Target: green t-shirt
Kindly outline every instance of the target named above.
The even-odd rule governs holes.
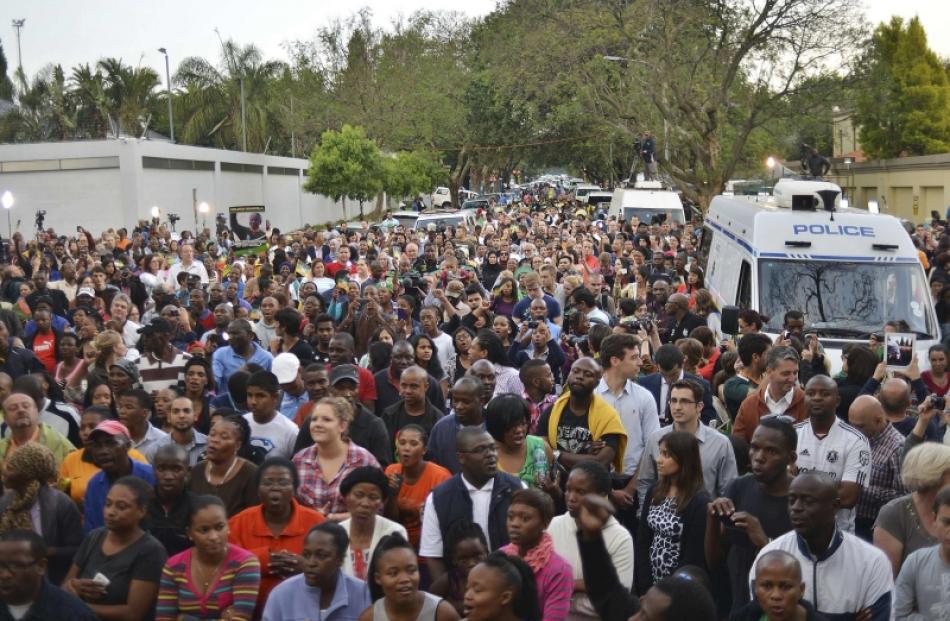
[[[739,374],[728,379],[723,386],[723,391],[726,407],[730,416],[733,420],[736,418],[738,410],[741,404],[750,393],[758,389],[758,385]]]

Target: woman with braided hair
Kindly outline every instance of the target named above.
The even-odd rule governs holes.
[[[49,485],[57,478],[54,456],[48,448],[38,443],[31,442],[21,446],[8,456],[3,465],[2,480],[6,493],[0,500],[0,534],[15,529],[26,529],[35,531],[41,534],[48,550],[48,577],[53,584],[59,585],[69,569],[74,554],[82,540],[81,518],[78,509],[67,495]]]

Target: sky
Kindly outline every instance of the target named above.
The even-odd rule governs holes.
[[[30,76],[49,63],[58,63],[67,68],[83,63],[92,63],[102,57],[117,57],[129,64],[151,66],[165,79],[165,60],[158,48],[167,48],[173,75],[179,62],[189,56],[201,56],[218,62],[221,48],[215,27],[225,41],[230,38],[241,44],[254,43],[267,58],[288,59],[282,44],[297,40],[311,41],[319,28],[350,16],[363,7],[371,9],[376,26],[385,26],[400,16],[408,16],[422,8],[457,11],[473,16],[484,16],[495,8],[496,0],[357,0],[353,2],[318,0],[164,0],[145,2],[137,0],[3,0],[0,4],[0,37],[11,73],[17,65],[16,33],[11,21],[25,18],[21,39],[24,71]]]
[[[282,44],[296,40],[311,40],[318,29],[340,18],[346,18],[363,6],[370,8],[376,24],[382,26],[422,8],[457,11],[474,17],[486,15],[496,7],[496,0],[357,0],[353,2],[333,2],[306,0],[188,0],[163,0],[156,2],[142,2],[135,0],[4,0],[0,5],[0,38],[11,70],[17,63],[17,45],[12,20],[25,18],[21,39],[24,69],[29,77],[49,63],[59,63],[68,68],[104,57],[117,57],[130,64],[151,66],[165,79],[164,57],[156,49],[167,47],[173,74],[179,62],[186,57],[196,55],[218,61],[220,48],[216,27],[222,36],[244,44],[252,42],[262,50],[266,58],[288,59]],[[896,14],[908,18],[919,14],[927,33],[930,46],[941,56],[950,59],[950,0],[864,0],[869,21],[874,25]]]

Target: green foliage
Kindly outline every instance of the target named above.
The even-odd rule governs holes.
[[[259,50],[253,45],[242,46],[230,40],[223,42],[220,62],[217,67],[204,58],[190,57],[183,60],[174,76],[174,82],[180,92],[174,104],[181,128],[177,133],[182,142],[238,150],[243,148],[245,129],[242,125],[242,91],[243,87],[247,143],[248,151],[263,152],[268,145],[275,123],[271,100],[271,89],[285,65],[279,61],[264,60]]]
[[[860,137],[863,149],[869,157],[882,158],[950,152],[950,82],[946,68],[937,56],[928,46],[925,32],[917,16],[906,22],[895,16],[889,23],[881,24],[875,31],[863,65],[867,67],[858,101],[858,121],[861,126]]]
[[[383,190],[393,198],[411,198],[429,192],[434,188],[447,182],[447,172],[443,164],[430,153],[417,151],[409,152],[402,151],[397,153],[390,157],[384,157],[382,161],[383,177]]]
[[[340,131],[329,130],[323,133],[320,144],[315,147],[310,157],[311,165],[305,187],[306,191],[325,195],[338,201],[345,197],[359,201],[362,216],[362,205],[366,201],[374,198],[383,188],[383,167],[380,152],[374,140],[368,138],[362,128],[344,125]]]
[[[8,64],[2,44],[0,42],[0,99],[12,100],[13,96],[13,84],[7,73],[8,69]]]

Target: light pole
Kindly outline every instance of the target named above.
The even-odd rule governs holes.
[[[14,197],[11,191],[6,190],[0,198],[0,203],[7,213],[8,227],[8,237],[12,240],[12,223],[11,210],[14,204]]]
[[[198,206],[198,210],[202,215],[202,230],[207,227],[207,215],[210,210],[210,208],[207,202],[202,201]],[[196,227],[197,229],[197,222]]]
[[[169,57],[166,48],[162,47],[157,50],[165,56],[166,71],[167,91],[170,141],[174,144],[175,140],[173,118],[173,114],[172,95],[170,79],[170,70]]]
[[[21,74],[23,73],[21,42],[21,30],[25,24],[25,18],[12,20],[12,25],[16,30],[18,53],[18,67]]]

